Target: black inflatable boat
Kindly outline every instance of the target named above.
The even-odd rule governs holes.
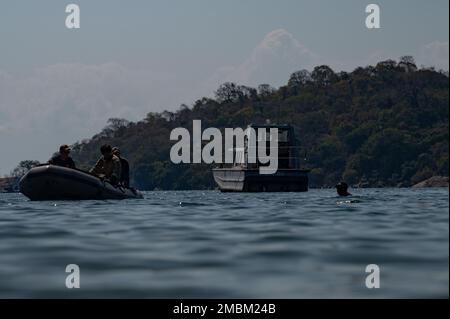
[[[29,198],[34,201],[53,200],[94,200],[143,198],[142,194],[137,190],[114,185],[95,176],[86,172],[80,170],[51,165],[43,165],[31,169],[20,181],[20,192]]]

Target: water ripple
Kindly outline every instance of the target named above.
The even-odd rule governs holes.
[[[178,192],[147,192],[144,200],[94,201],[31,202],[19,194],[0,194],[0,297],[122,297],[177,298],[212,297],[223,298],[252,297],[256,298],[353,297],[448,297],[448,207],[448,189],[367,189],[353,190],[354,196],[344,200],[335,196],[332,190],[312,190],[307,193],[253,194],[229,194],[210,191]],[[375,293],[364,287],[365,266],[370,263],[380,264],[383,275],[383,288]],[[65,265],[77,263],[82,270],[82,288],[74,293],[65,289]]]

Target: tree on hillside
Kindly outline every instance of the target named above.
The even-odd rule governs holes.
[[[165,119],[165,120],[169,122],[174,120],[176,115],[174,114],[176,113],[174,113],[166,110],[161,113],[161,117]]]
[[[254,88],[247,86],[245,86],[241,85],[243,86],[238,86],[239,101],[242,105],[245,101],[250,100],[256,100],[258,95],[257,90]]]
[[[257,90],[251,87],[241,85],[237,85],[231,82],[227,82],[219,86],[219,87],[215,93],[216,98],[219,103],[238,103],[242,105],[248,100],[255,100],[257,97]]]
[[[230,103],[237,102],[239,98],[239,90],[238,86],[234,83],[230,82],[226,82],[219,86],[215,93],[216,99],[217,99],[219,103]]]
[[[407,72],[413,72],[417,71],[417,66],[415,62],[414,57],[410,56],[403,56],[400,59],[400,63],[399,61],[398,66],[404,69],[406,73]]]
[[[263,84],[259,85],[257,90],[260,98],[265,99],[267,98],[275,92],[275,88],[272,87],[268,84]]]
[[[323,65],[321,66],[315,67],[311,75],[312,80],[319,86],[324,87],[328,86],[337,81],[337,76],[334,72],[329,66]]]
[[[128,120],[120,118],[111,118],[107,120],[107,126],[105,126],[101,132],[96,136],[98,137],[105,138],[109,138],[113,137],[116,133],[119,133],[125,129],[131,124]]]
[[[290,78],[288,82],[288,86],[291,87],[297,87],[303,85],[312,80],[311,74],[308,70],[302,69],[304,70],[297,71],[291,74]]]
[[[396,70],[397,66],[397,62],[391,59],[387,59],[389,60],[382,61],[377,64],[375,68],[380,73],[387,72],[391,72]]]

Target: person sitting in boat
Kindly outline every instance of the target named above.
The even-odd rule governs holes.
[[[65,167],[75,169],[76,167],[75,163],[71,157],[69,155],[71,150],[69,146],[67,145],[61,145],[59,149],[59,154],[56,155],[51,158],[48,162],[48,164]]]
[[[113,154],[111,145],[103,145],[100,150],[102,155],[95,165],[90,171],[90,173],[94,174],[109,181],[116,186],[119,182],[121,177],[121,165],[120,160],[117,156]]]
[[[121,184],[126,187],[129,187],[129,162],[124,158],[121,155],[120,149],[117,147],[113,147],[112,151],[114,155],[118,157],[120,159],[121,167],[121,173],[120,184]]]
[[[343,182],[340,182],[335,186],[338,194],[340,196],[351,196],[351,195],[348,191],[348,187],[347,183]]]

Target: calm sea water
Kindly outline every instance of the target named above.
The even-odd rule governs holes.
[[[144,200],[65,202],[31,202],[19,194],[0,194],[0,297],[76,298],[80,297],[147,298],[247,298],[295,298],[318,297],[332,298],[351,297],[371,298],[388,297],[449,297],[449,189],[353,189],[354,197],[343,199],[336,197],[333,190],[312,190],[306,193],[225,194],[213,191],[165,192],[147,192]],[[81,289],[67,289],[65,267],[69,264],[78,264],[81,272]],[[367,289],[365,285],[367,264],[377,264],[380,268],[381,289]]]

